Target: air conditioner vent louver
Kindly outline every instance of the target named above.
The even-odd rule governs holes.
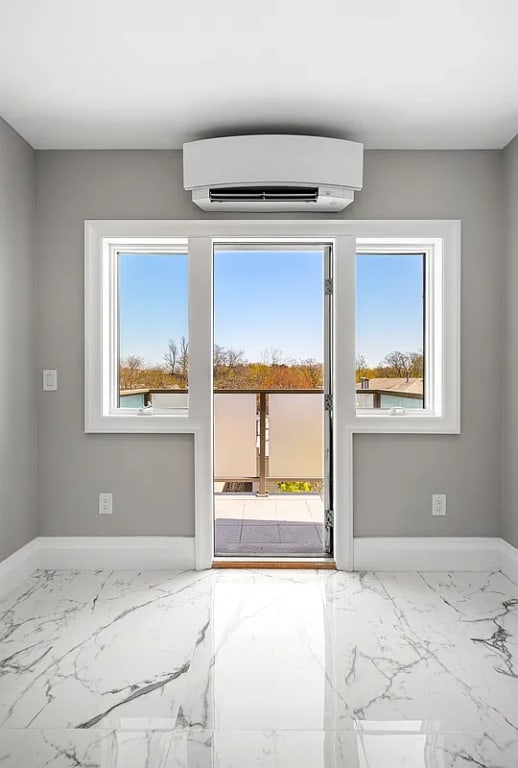
[[[220,189],[209,189],[209,198],[211,202],[251,202],[255,201],[260,202],[287,202],[291,201],[306,202],[317,202],[318,198],[318,187],[247,187],[227,187]]]

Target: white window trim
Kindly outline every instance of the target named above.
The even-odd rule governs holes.
[[[85,221],[85,432],[112,433],[190,433],[194,435],[196,568],[210,568],[213,558],[212,436],[212,249],[215,241],[276,241],[285,238],[333,241],[335,296],[333,326],[334,361],[334,466],[339,468],[334,477],[335,511],[335,561],[339,569],[353,569],[353,434],[358,433],[458,433],[460,429],[460,222],[456,220],[387,220],[382,221],[324,220],[291,220],[127,221]],[[437,328],[444,345],[442,378],[446,402],[440,413],[398,416],[379,414],[368,416],[356,413],[355,382],[355,267],[358,238],[378,238],[383,240],[427,238],[442,241],[442,328]],[[106,361],[103,357],[103,339],[106,335],[106,296],[103,290],[103,256],[110,245],[138,238],[157,245],[162,237],[166,242],[186,236],[189,240],[189,416],[158,415],[146,416],[107,413],[103,401],[103,392],[106,400]],[[343,328],[352,330],[343,335]]]
[[[174,254],[187,255],[188,239],[173,238],[166,242],[150,242],[138,243],[134,240],[129,242],[117,243],[112,242],[107,245],[103,268],[103,289],[104,293],[103,304],[108,304],[113,310],[117,307],[118,295],[118,258],[120,254],[127,253],[143,255],[147,253],[158,254]],[[126,408],[122,411],[117,404],[119,385],[119,315],[118,311],[109,311],[104,318],[109,327],[108,332],[103,332],[103,355],[105,376],[103,376],[103,416],[114,416],[118,419],[125,416],[132,416],[141,415],[138,408]],[[154,407],[152,412],[154,416],[162,416],[173,417],[184,420],[189,416],[189,408],[179,409],[175,412],[171,410],[161,409]]]
[[[188,408],[175,412],[163,409],[141,414],[137,408],[120,408],[115,404],[118,385],[118,362],[117,261],[118,253],[188,253],[188,238],[178,236],[162,237],[104,237],[92,243],[90,239],[93,233],[87,226],[87,254],[90,248],[85,267],[85,432],[131,433],[196,432],[201,422],[200,393],[195,381],[190,387]],[[205,355],[202,345],[204,331],[198,322],[193,321],[206,275],[200,259],[189,256],[188,270],[189,278],[189,329],[190,369],[199,367],[200,358]],[[191,249],[195,249],[195,240],[191,239]],[[190,289],[195,285],[194,296]]]
[[[460,433],[460,249],[451,248],[444,237],[376,238],[357,238],[357,253],[425,253],[425,311],[426,315],[424,347],[425,371],[425,407],[417,411],[409,410],[405,413],[395,415],[387,410],[356,409],[354,432],[423,433]]]

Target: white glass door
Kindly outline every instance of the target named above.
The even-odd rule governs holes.
[[[218,244],[214,248],[214,339],[213,362],[214,388],[214,484],[214,539],[216,557],[324,557],[333,555],[332,518],[332,384],[331,369],[332,254],[330,245],[302,242]]]

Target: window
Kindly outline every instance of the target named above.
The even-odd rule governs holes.
[[[117,253],[118,311],[118,368],[117,407],[128,409],[150,408],[182,414],[188,407],[188,367],[189,357],[187,300],[188,296],[188,254],[180,252],[133,252]]]
[[[459,427],[459,315],[458,252],[452,247],[446,252],[444,238],[357,238],[355,267],[356,347],[355,370],[355,402],[358,431],[385,431],[389,432],[422,431],[457,431]]]
[[[363,252],[359,251],[356,258],[356,409],[380,409],[384,411],[395,409],[420,410],[424,409],[427,396],[425,384],[425,317],[426,253]]]
[[[460,223],[455,221],[376,221],[328,220],[265,221],[213,220],[209,221],[87,222],[85,260],[85,426],[87,432],[197,432],[211,427],[213,386],[212,353],[213,250],[223,244],[295,244],[301,240],[316,243],[328,242],[332,245],[333,313],[330,332],[334,350],[330,367],[335,393],[333,409],[336,423],[349,432],[460,432]],[[265,305],[264,322],[270,316]]]
[[[103,237],[90,246],[86,266],[86,318],[85,347],[86,381],[85,414],[87,431],[128,432],[192,431],[189,397],[190,338],[189,329],[189,263],[187,238],[139,237]]]

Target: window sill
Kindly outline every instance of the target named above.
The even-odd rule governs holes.
[[[356,414],[353,420],[352,429],[353,433],[394,434],[405,434],[409,433],[422,434],[460,434],[460,419],[454,414],[447,416],[439,416],[432,413],[422,413],[416,415],[408,413],[401,415],[391,415],[387,413],[365,414]]]
[[[136,412],[132,414],[113,414],[87,418],[85,422],[85,433],[133,433],[137,434],[180,433],[194,434],[200,430],[200,424],[187,415],[157,413],[143,415]]]

